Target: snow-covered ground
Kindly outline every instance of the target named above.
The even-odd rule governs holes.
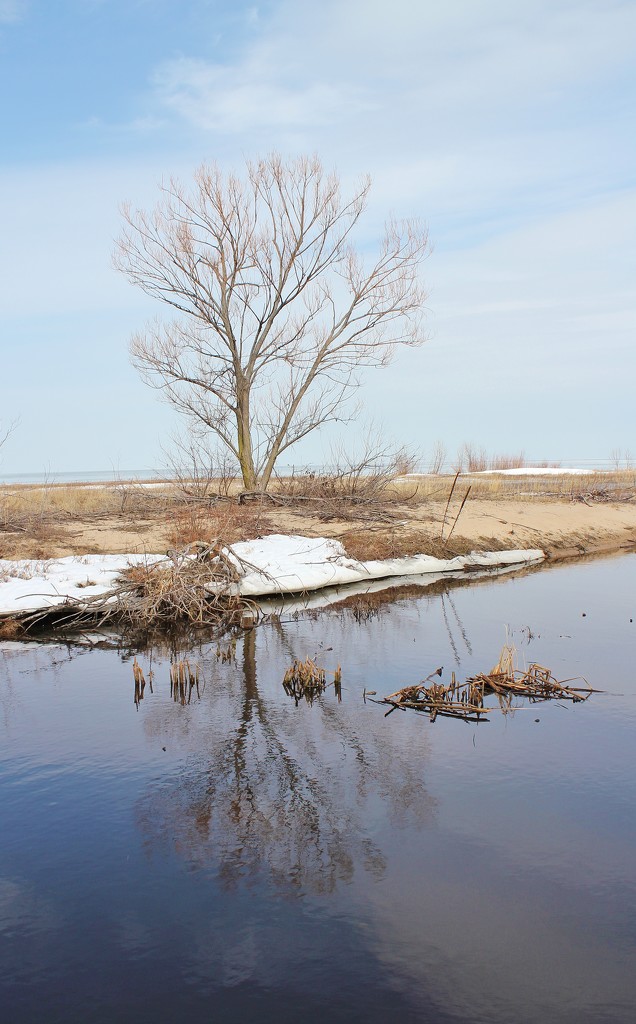
[[[461,476],[494,475],[521,476],[543,476],[586,475],[602,472],[604,470],[586,468],[558,467],[535,467],[526,466],[521,467],[502,469],[493,469],[471,472],[467,470],[461,472]],[[407,482],[425,478],[438,476],[438,474],[412,473],[400,476],[395,482]],[[453,475],[447,471],[446,476]]]
[[[293,594],[368,580],[427,573],[450,572],[467,568],[520,564],[543,559],[543,551],[514,550],[488,553],[475,553],[446,560],[424,555],[384,560],[360,561],[347,556],[341,543],[333,539],[278,535],[236,544],[232,550],[237,558],[251,565],[253,569],[245,567],[239,586],[240,593],[247,596],[262,596],[272,594]]]
[[[490,475],[527,476],[551,476],[574,475],[586,475],[593,474],[599,471],[591,469],[554,467],[516,467],[518,468],[484,470],[477,473],[464,475]]]
[[[104,594],[111,590],[121,571],[131,565],[159,560],[164,556],[154,555],[94,555],[72,556],[51,560],[0,560],[0,614],[41,609],[61,604],[66,601],[79,602],[87,598]]]
[[[473,554],[445,560],[422,554],[406,558],[361,562],[346,555],[343,546],[333,539],[280,535],[235,544],[228,552],[242,574],[236,592],[253,597],[281,594],[299,594],[347,584],[424,574],[456,574],[466,569],[487,569],[499,566],[512,567],[540,560],[545,557],[541,550],[515,550]],[[0,560],[0,614],[11,614],[50,607],[68,602],[81,602],[86,598],[108,593],[123,570],[131,565],[162,560],[161,555],[88,555],[41,561],[24,560],[18,561]]]

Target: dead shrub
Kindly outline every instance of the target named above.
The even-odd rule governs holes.
[[[359,455],[347,454],[342,447],[333,452],[332,468],[322,472],[308,471],[277,478],[274,491],[271,497],[274,502],[289,505],[302,504],[304,510],[316,512],[322,520],[354,518],[393,518],[385,506],[389,503],[405,502],[416,495],[417,487],[408,496],[399,483],[400,479],[412,472],[417,463],[417,457],[411,449],[405,446],[399,448],[369,439]]]
[[[164,452],[170,477],[178,493],[190,501],[212,504],[219,499],[228,497],[237,490],[238,464],[219,446],[210,445],[207,438],[198,436],[196,432],[192,431],[184,436],[179,435],[172,438],[172,450]]]
[[[444,467],[447,453],[445,444],[439,439],[435,442],[429,461],[428,473],[432,475],[439,475]]]
[[[20,622],[12,618],[7,618],[0,620],[0,639],[5,640],[10,640],[17,639],[24,634],[24,629]]]
[[[504,454],[496,455],[491,458],[489,468],[493,470],[504,470],[509,469],[522,468],[526,466],[525,453],[522,451],[515,455],[508,455]]]

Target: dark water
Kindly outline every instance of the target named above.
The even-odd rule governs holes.
[[[184,707],[170,700],[167,651],[153,656],[154,690],[135,707],[131,661],[112,651],[70,652],[60,645],[21,650],[5,646],[0,679],[0,1020],[4,1022],[318,1021],[545,1022],[633,1022],[636,1011],[636,620],[636,557],[625,555],[451,590],[381,607],[368,622],[337,613],[260,628],[239,641],[235,664],[218,663],[213,647],[193,654],[206,677],[202,696]],[[581,705],[541,705],[477,726],[398,713],[384,719],[383,708],[361,699],[364,686],[385,695],[442,665],[463,675],[490,668],[506,636],[506,624],[521,658],[550,666],[559,679],[579,674],[606,691]],[[339,705],[331,689],[318,704],[295,707],[281,689],[282,674],[293,658],[314,655],[328,670],[343,665],[343,700]],[[149,655],[138,658],[147,675]]]

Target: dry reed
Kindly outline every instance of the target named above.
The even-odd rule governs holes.
[[[295,660],[291,667],[285,672],[282,685],[286,693],[294,699],[297,707],[303,698],[309,705],[313,704],[314,700],[325,692],[327,686],[326,673],[325,669],[318,666],[309,656],[304,662]],[[342,686],[341,669],[339,665],[334,674],[333,684],[337,700],[341,701]]]
[[[457,681],[454,671],[449,685],[431,681],[436,677],[442,677],[442,668],[436,670],[420,683],[404,687],[377,702],[390,705],[385,717],[394,711],[411,709],[429,716],[430,721],[434,722],[438,716],[456,718],[469,722],[489,721],[484,716],[498,708],[485,706],[485,698],[495,695],[500,710],[505,713],[512,710],[514,699],[526,699],[532,704],[549,700],[565,700],[580,702],[588,699],[594,691],[584,679],[556,680],[550,669],[535,663],[524,670],[517,668],[515,662],[515,648],[504,644],[497,663],[489,673],[481,673],[462,682]],[[578,681],[585,683],[585,687],[566,685]]]

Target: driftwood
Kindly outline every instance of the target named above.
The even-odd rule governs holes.
[[[633,491],[616,491],[609,488],[594,488],[590,490],[573,494],[571,498],[572,502],[581,502],[590,505],[601,502],[610,503],[626,503],[635,500],[636,496]]]
[[[449,685],[431,681],[436,677],[442,677],[442,668],[438,669],[420,683],[404,687],[375,703],[391,705],[385,717],[394,711],[411,709],[429,716],[431,723],[439,716],[457,718],[470,722],[488,721],[486,715],[498,709],[504,713],[513,710],[515,698],[523,698],[533,703],[556,699],[577,702],[587,700],[595,690],[583,679],[556,680],[549,669],[533,662],[525,671],[515,667],[515,649],[506,644],[502,649],[498,662],[489,673],[478,674],[462,682],[457,681],[453,671]],[[485,699],[494,696],[498,699],[498,706],[486,706]],[[585,683],[585,687],[568,685],[579,681]]]
[[[366,495],[325,493],[291,494],[257,491],[244,491],[238,497],[239,504],[243,505],[259,503],[286,509],[292,514],[305,515],[310,511],[316,514],[321,521],[347,518],[364,519],[370,521],[392,522],[397,518],[397,514],[388,508],[386,499]],[[407,502],[415,495],[411,495],[401,501]]]

